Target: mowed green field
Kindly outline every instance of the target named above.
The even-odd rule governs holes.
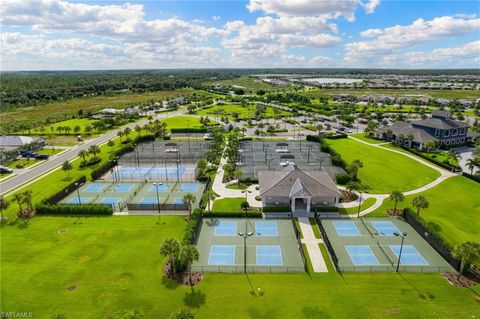
[[[143,312],[146,318],[168,318],[171,313],[181,308],[189,308],[196,314],[196,318],[272,318],[382,318],[474,318],[480,316],[476,294],[480,293],[479,285],[471,289],[452,287],[440,274],[403,274],[387,273],[365,274],[252,274],[247,277],[241,274],[206,274],[203,282],[192,290],[187,287],[179,286],[164,278],[162,270],[166,258],[159,256],[159,246],[166,237],[182,238],[185,225],[182,217],[162,217],[161,224],[157,224],[158,217],[135,216],[82,218],[72,217],[37,217],[29,223],[4,226],[1,232],[1,246],[2,250],[1,303],[2,311],[31,312],[35,318],[50,318],[52,314],[63,313],[68,318],[104,318],[113,312],[137,309]],[[261,288],[262,296],[254,296],[250,292],[253,288]],[[60,228],[69,229],[66,233],[58,234]],[[65,288],[76,285],[76,289],[69,291]]]
[[[242,211],[241,204],[245,199],[244,197],[240,197],[238,198],[224,198],[215,200],[212,207],[212,211],[215,212],[237,212]]]
[[[340,154],[347,163],[351,163],[354,160],[358,159],[363,162],[364,167],[359,169],[358,177],[360,178],[363,184],[369,186],[369,193],[390,193],[393,191],[409,191],[425,185],[439,177],[440,173],[405,156],[364,144],[360,142],[350,139],[339,139],[335,140],[327,140],[327,143],[332,146],[335,151]]]
[[[31,130],[31,133],[34,134],[48,135],[52,134],[56,135],[60,134],[63,135],[67,133],[64,129],[61,133],[56,129],[59,127],[68,127],[71,129],[68,134],[76,135],[85,133],[85,129],[87,125],[90,125],[92,128],[91,134],[97,132],[93,127],[93,123],[99,121],[94,119],[84,118],[78,118],[55,123],[50,125],[44,126],[44,130],[36,129]],[[81,128],[79,133],[74,133],[74,129],[77,125]],[[27,131],[22,132],[23,135],[29,132]]]
[[[238,104],[226,104],[224,105],[216,105],[202,109],[198,110],[197,113],[198,115],[207,116],[214,118],[219,117],[228,117],[231,121],[235,118],[231,115],[236,111],[239,115],[238,119],[251,119],[255,118],[256,105],[243,106]],[[276,114],[274,111],[275,109],[271,107],[266,107],[265,118],[279,118],[283,116],[292,116],[291,112],[286,111],[282,110],[278,110]]]
[[[421,210],[420,214],[427,222],[436,228],[438,233],[449,243],[454,246],[466,241],[480,241],[480,184],[461,176],[455,176],[444,181],[434,188],[418,194],[405,197],[405,202],[399,203],[398,207],[412,207],[411,202],[414,197],[421,195],[426,197],[429,202],[429,209]],[[383,214],[389,209],[394,208],[394,203],[387,198],[380,207],[371,213],[373,215],[379,215]]]
[[[170,131],[173,127],[174,129],[181,128],[195,128],[202,127],[202,124],[199,117],[185,116],[173,116],[160,121],[167,124],[167,130]]]

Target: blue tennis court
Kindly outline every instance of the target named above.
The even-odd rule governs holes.
[[[278,236],[278,232],[277,223],[274,221],[256,221],[255,224],[255,234],[258,236]]]
[[[273,246],[268,245],[270,246],[256,246],[256,264],[259,265],[266,265],[279,266],[283,265],[283,261],[281,247],[279,246]]]
[[[357,245],[353,246],[347,245],[345,248],[351,260],[354,265],[364,266],[369,265],[378,265],[379,263],[376,257],[370,247],[368,246]]]
[[[92,199],[93,198],[85,197],[80,197],[80,202],[78,197],[72,197],[74,198],[70,198],[67,203],[70,204],[80,204],[89,203]]]
[[[179,204],[177,205],[183,204],[183,202],[182,198],[175,197],[177,198],[174,198],[173,204]]]
[[[402,253],[400,263],[403,265],[429,265],[429,264],[424,258],[416,249],[413,245],[404,245],[402,251]],[[389,247],[396,256],[398,261],[398,257],[400,252],[401,245],[389,245]]]
[[[106,204],[111,205],[116,204],[120,202],[120,198],[116,197],[105,197],[107,198],[103,198],[100,202],[102,204]]]
[[[237,222],[233,221],[217,221],[215,225],[214,232],[214,236],[218,237],[219,236],[237,236]]]
[[[150,188],[150,192],[156,193],[157,192],[157,188],[158,188],[158,192],[166,192],[168,189],[169,188],[168,185],[164,184],[163,184],[156,186],[152,185],[151,190]]]
[[[97,193],[101,192],[105,188],[107,184],[101,183],[90,183],[81,191],[84,192],[88,192]]]
[[[180,190],[182,192],[191,192],[193,193],[197,191],[198,189],[198,184],[196,183],[183,183],[182,185],[181,183]]]
[[[394,222],[388,221],[372,221],[371,223],[377,231],[378,234],[382,236],[394,236],[394,232],[400,233],[400,232],[393,223]]]
[[[118,183],[120,184],[116,184],[112,191],[115,192],[129,192],[134,186],[134,184],[126,183]]]
[[[212,245],[210,251],[208,262],[208,265],[232,265],[234,264],[235,256],[235,246],[233,245]]]
[[[157,198],[155,197],[144,197],[140,202],[140,204],[157,204],[158,202]]]
[[[170,177],[172,178],[177,176],[177,168],[175,167],[153,166],[123,166],[117,168],[117,172],[119,176],[123,178],[138,179],[146,179],[150,178],[155,179]],[[178,166],[178,175],[180,176],[184,175],[187,169],[184,167]]]
[[[359,233],[358,229],[353,221],[334,221],[333,224],[335,228],[338,235],[343,237],[350,236],[361,236],[360,231]]]

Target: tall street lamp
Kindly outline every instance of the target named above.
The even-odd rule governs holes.
[[[254,234],[251,232],[244,233],[240,232],[237,234],[241,237],[243,237],[244,243],[244,271],[245,275],[247,273],[246,269],[247,259],[247,250],[246,239]]]
[[[399,267],[401,259],[402,252],[404,243],[404,240],[407,235],[407,233],[405,232],[401,233],[401,234],[397,232],[394,232],[394,235],[398,237],[401,237],[401,245],[398,260],[396,270],[397,274],[399,271]]]
[[[363,190],[361,190],[359,191],[360,195],[359,200],[359,204],[357,214],[357,218],[361,217],[360,216],[359,214],[360,214],[361,205],[362,201],[362,198]]]
[[[305,135],[302,133],[298,133],[299,138],[300,142],[300,153],[302,150],[302,137]]]
[[[171,161],[176,163],[176,168],[177,180],[178,186],[179,184],[179,164],[180,160],[178,159]]]
[[[166,154],[164,157],[164,165],[165,175],[167,176],[165,176],[167,183],[168,181],[167,166],[166,162],[167,163],[168,156]]]
[[[157,208],[159,216],[159,223],[160,221],[161,212],[160,205],[159,194],[158,187],[164,184],[162,183],[153,183],[153,185],[154,185],[156,189],[157,203]]]
[[[248,224],[248,212],[247,214],[248,205],[246,205],[245,206],[245,215],[246,221],[245,228],[245,232],[247,232]],[[247,204],[248,204],[248,193],[252,193],[252,191],[250,190],[242,190],[241,193],[245,193],[245,200]]]

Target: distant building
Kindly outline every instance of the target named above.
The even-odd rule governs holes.
[[[5,151],[13,151],[29,145],[34,145],[37,149],[45,146],[46,144],[44,138],[32,136],[20,136],[15,135],[11,136],[0,136],[0,150]]]
[[[473,140],[479,134],[468,131],[469,125],[463,122],[452,120],[450,112],[440,111],[434,111],[430,118],[409,123],[403,122],[394,122],[391,126],[379,128],[375,133],[376,137],[394,141],[398,144],[417,148],[421,150],[427,141],[433,141],[437,142],[439,147],[444,146],[454,146],[464,144]]]

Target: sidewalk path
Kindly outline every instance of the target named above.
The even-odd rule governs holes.
[[[328,270],[325,261],[318,245],[320,240],[316,238],[308,218],[306,217],[298,217],[299,224],[302,232],[303,238],[302,242],[305,243],[311,261],[312,267],[314,272],[328,272]]]

